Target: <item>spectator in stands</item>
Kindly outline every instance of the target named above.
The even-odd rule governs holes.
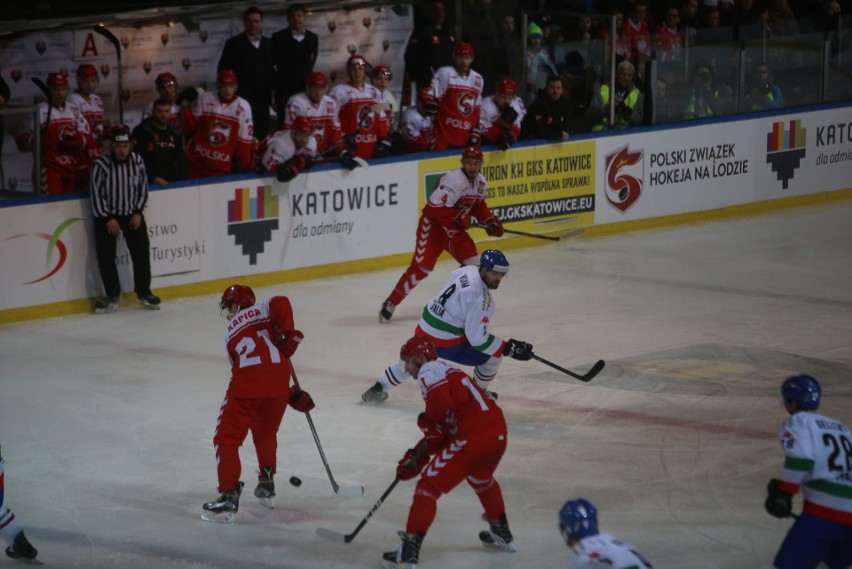
[[[623,61],[617,65],[616,74],[616,83],[613,89],[607,84],[602,84],[596,91],[588,112],[590,122],[594,124],[593,131],[600,131],[609,128],[609,107],[611,94],[615,103],[615,117],[611,128],[618,129],[641,126],[644,119],[644,98],[641,91],[634,82],[635,70],[633,64],[628,61]]]
[[[479,119],[484,81],[482,76],[472,69],[474,54],[473,46],[466,42],[459,42],[454,49],[454,64],[437,69],[432,81],[431,92],[438,101],[439,106],[434,125],[434,150],[442,150],[472,146],[479,146],[481,142],[481,134],[479,130]]]
[[[696,34],[696,43],[703,46],[708,45],[733,41],[733,28],[725,28],[721,26],[721,15],[718,7],[713,6],[705,8],[700,17],[701,25]]]
[[[403,152],[422,152],[432,150],[433,144],[433,120],[438,110],[438,101],[431,92],[431,87],[424,87],[418,90],[417,103],[415,107],[409,107],[403,112],[401,122],[401,135],[403,139]]]
[[[694,45],[698,28],[700,27],[699,14],[699,0],[684,0],[680,11],[681,17],[680,24],[680,28],[684,35],[684,45]]]
[[[275,100],[279,127],[284,125],[286,106],[290,98],[304,89],[309,75],[313,70],[318,54],[318,35],[304,27],[305,19],[305,9],[303,5],[295,3],[289,6],[287,10],[288,27],[273,34],[272,39],[273,59],[275,70]]]
[[[616,7],[611,10],[610,15],[615,20],[616,30],[616,34],[615,47],[616,51],[615,58],[617,62],[625,61],[632,61],[633,59],[630,43],[624,34],[624,13],[621,9]],[[609,50],[610,46],[609,38],[611,21],[607,20],[600,31],[600,37],[604,40],[604,44],[607,51],[605,58],[608,62],[610,58]]]
[[[161,98],[153,102],[153,115],[143,120],[132,132],[133,150],[143,159],[149,184],[157,184],[164,189],[171,182],[185,179],[186,161],[184,140],[182,134],[170,121],[172,103],[167,99]]]
[[[502,16],[498,33],[498,46],[495,59],[495,79],[508,78],[521,82],[522,80],[522,71],[520,63],[522,55],[522,45],[516,29],[516,24],[515,15],[508,13]]]
[[[665,124],[673,122],[675,118],[670,104],[668,90],[668,82],[664,77],[658,76],[655,82],[652,104],[654,111],[654,124]]]
[[[65,74],[58,72],[48,74],[46,85],[51,98],[39,105],[39,123],[42,158],[41,181],[41,191],[49,196],[75,192],[75,176],[80,153],[85,150],[88,136],[88,125],[78,107],[67,102],[68,80]],[[32,152],[34,132],[26,131],[16,136],[16,144],[21,152]]]
[[[716,104],[716,91],[714,85],[714,74],[712,66],[706,62],[699,62],[694,66],[690,86],[691,90],[683,114],[683,119],[701,118],[713,115],[717,113]]]
[[[255,169],[252,157],[252,138],[253,128],[251,108],[248,102],[236,95],[238,84],[234,71],[222,69],[217,72],[217,92],[207,91],[200,95],[194,88],[185,89],[181,95],[187,94],[191,107],[182,108],[184,132],[188,138],[187,147],[187,178],[193,179],[228,175],[233,172],[246,172]]]
[[[381,113],[374,111],[373,107],[377,105],[382,95],[374,85],[367,83],[367,71],[368,63],[364,57],[354,53],[347,62],[347,73],[349,81],[334,86],[329,93],[330,97],[336,101],[338,108],[338,115],[345,143],[354,155],[363,159],[371,159],[379,144],[385,146],[390,145],[387,118]]]
[[[780,108],[784,106],[784,99],[782,91],[772,78],[767,62],[761,62],[755,66],[751,81],[744,100],[743,111],[749,111],[764,110]]]
[[[300,173],[309,169],[312,165],[316,155],[316,141],[312,135],[313,129],[309,119],[304,116],[297,116],[292,123],[291,128],[277,132],[268,138],[262,160],[262,167],[265,172],[275,173],[278,180],[282,182],[289,182]]]
[[[530,102],[535,99],[540,90],[545,88],[548,76],[559,75],[556,67],[543,43],[543,33],[539,25],[533,22],[528,25],[527,36],[526,65],[527,69],[526,84],[526,100]]]
[[[647,5],[644,0],[638,0],[632,4],[628,17],[623,24],[623,35],[630,48],[631,57],[629,60],[633,64],[639,78],[643,77],[644,63],[651,59],[652,46],[649,26],[647,22]]]
[[[158,99],[165,99],[170,102],[169,123],[176,127],[179,127],[180,117],[180,106],[177,102],[178,88],[176,76],[169,72],[159,73],[154,83],[159,95]],[[154,100],[146,105],[142,115],[143,119],[153,116]]]
[[[403,94],[403,101],[409,101],[410,90],[409,81],[414,80],[417,89],[430,85],[434,74],[439,68],[453,64],[453,52],[456,41],[451,29],[446,24],[446,6],[444,0],[432,0],[427,3],[428,16],[429,20],[427,24],[417,27],[412,34],[407,45],[404,56],[405,64],[405,76]]]
[[[255,137],[262,139],[266,137],[269,131],[269,110],[272,99],[273,79],[274,72],[272,42],[270,38],[263,35],[263,12],[254,5],[245,10],[243,17],[244,32],[226,40],[218,65],[218,69],[230,69],[236,74],[239,86],[239,96],[247,101],[251,106]]]
[[[552,75],[548,79],[544,89],[540,91],[537,97],[529,107],[522,123],[520,136],[522,140],[542,139],[547,140],[569,140],[569,122],[571,115],[570,105],[563,97],[564,90],[562,81],[557,75]]]
[[[515,81],[510,79],[505,79],[498,82],[495,94],[484,98],[481,107],[479,128],[486,144],[496,145],[500,150],[506,150],[517,141],[521,130],[521,126],[526,110],[522,100],[517,96],[517,85]]]
[[[680,18],[680,10],[675,6],[670,6],[666,11],[663,23],[657,26],[655,32],[656,40],[657,60],[662,63],[676,62],[682,60],[683,36],[679,28]]]
[[[463,29],[462,40],[471,43],[477,56],[474,61],[473,67],[485,80],[484,92],[493,92],[497,79],[496,60],[499,48],[498,39],[498,22],[494,13],[493,0],[464,0],[462,3],[461,14]]]
[[[773,37],[786,36],[794,36],[799,34],[798,24],[796,20],[796,16],[789,4],[787,0],[766,0],[766,6],[768,9],[768,23]]]
[[[76,78],[78,89],[67,97],[68,102],[78,108],[88,125],[86,147],[77,158],[77,167],[75,179],[76,188],[83,191],[89,191],[89,179],[92,163],[103,153],[104,131],[104,103],[100,96],[94,93],[99,84],[98,72],[94,65],[88,64],[80,64],[77,69]]]
[[[321,154],[341,141],[341,126],[338,119],[339,112],[337,102],[331,97],[327,95],[328,81],[326,77],[322,72],[314,71],[309,74],[305,92],[294,94],[287,103],[284,121],[284,129],[291,129],[296,118],[303,116],[309,120],[316,143],[316,151]]]

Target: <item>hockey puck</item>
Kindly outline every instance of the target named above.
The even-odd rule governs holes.
[[[292,476],[289,480],[290,483],[295,487],[299,487],[303,484],[302,483],[301,479],[295,476]]]

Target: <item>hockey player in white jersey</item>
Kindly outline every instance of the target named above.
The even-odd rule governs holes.
[[[424,307],[420,321],[414,334],[429,339],[435,346],[439,357],[458,364],[474,366],[473,377],[482,389],[486,390],[497,373],[504,355],[521,361],[531,360],[533,353],[531,344],[513,339],[505,341],[489,332],[489,325],[496,307],[490,291],[497,289],[509,270],[509,262],[501,251],[488,249],[481,254],[479,266],[467,265],[453,271],[450,280],[440,293]],[[361,395],[365,402],[380,402],[387,399],[389,389],[411,378],[398,360],[389,366],[375,384]]]
[[[621,541],[611,535],[598,533],[597,509],[586,499],[568,500],[559,512],[559,528],[569,550],[567,569],[651,569],[652,565],[642,557],[632,545]]]
[[[6,555],[11,558],[17,560],[36,563],[37,551],[28,540],[20,524],[11,510],[4,505],[4,461],[0,452],[0,539],[10,544],[5,550]]]
[[[290,129],[278,131],[266,138],[262,164],[264,171],[276,174],[277,179],[282,182],[288,182],[294,178],[300,173],[310,168],[316,154],[316,142],[310,120],[304,116],[298,116],[292,123]]]
[[[852,566],[852,433],[842,422],[816,412],[820,404],[821,390],[819,382],[809,374],[789,377],[782,385],[781,392],[785,408],[790,415],[779,430],[779,440],[786,459],[780,477],[769,481],[765,510],[774,517],[785,518],[792,516],[792,497],[801,490],[804,498],[803,509],[787,534],[774,560],[774,567],[781,569],[814,569],[823,563],[830,569],[846,569]]]

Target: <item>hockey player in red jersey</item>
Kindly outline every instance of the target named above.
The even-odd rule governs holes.
[[[526,113],[526,109],[520,97],[516,97],[517,85],[514,80],[507,79],[498,82],[495,94],[485,98],[482,104],[480,116],[480,127],[485,143],[496,145],[502,150],[506,150],[517,141],[521,131],[521,124]]]
[[[253,167],[252,155],[253,127],[251,108],[248,102],[236,95],[237,87],[237,79],[234,71],[223,69],[217,73],[217,93],[205,92],[199,96],[193,87],[183,91],[180,98],[189,100],[193,105],[182,109],[185,133],[189,139],[187,143],[187,179],[193,179],[228,175],[233,171],[251,171]]]
[[[479,259],[475,244],[467,232],[471,225],[471,217],[486,226],[488,235],[498,237],[503,234],[502,224],[485,203],[486,180],[480,172],[483,162],[483,155],[478,147],[471,146],[465,149],[462,155],[462,167],[451,171],[441,178],[422,211],[417,230],[415,249],[411,262],[382,306],[379,315],[380,323],[390,320],[396,306],[423,280],[430,274],[442,252],[446,250],[462,265],[478,265]]]
[[[409,449],[399,463],[396,477],[401,480],[411,479],[423,472],[417,484],[405,531],[400,533],[402,543],[397,550],[384,553],[385,567],[408,567],[418,563],[422,542],[436,516],[438,499],[466,479],[483,506],[489,530],[480,532],[479,537],[484,547],[507,552],[516,552],[508,523],[502,491],[494,475],[507,446],[507,428],[503,414],[495,399],[478,387],[474,381],[461,371],[437,360],[435,346],[427,339],[415,335],[400,348],[400,358],[404,363],[407,372],[416,377],[425,403],[425,412],[420,414],[417,423],[424,436],[414,449]],[[421,456],[411,464],[419,450]]]
[[[256,305],[253,289],[243,285],[231,285],[221,296],[220,307],[229,321],[225,334],[225,346],[231,365],[232,375],[220,412],[214,437],[217,465],[219,498],[203,505],[201,517],[207,522],[232,523],[238,510],[243,482],[239,481],[241,470],[239,448],[250,430],[257,455],[259,474],[255,495],[265,507],[274,507],[274,477],[277,461],[277,433],[288,404],[299,412],[308,412],[315,406],[309,393],[289,386],[291,370],[289,362],[303,338],[303,334],[295,329],[291,304],[286,296],[274,296]]]
[[[328,94],[337,102],[340,124],[342,129],[344,140],[351,140],[351,149],[355,156],[365,159],[371,159],[379,142],[388,138],[389,130],[385,114],[372,110],[383,98],[375,86],[366,82],[367,76],[366,68],[368,64],[363,56],[356,54],[350,57],[347,63],[348,82],[334,86]]]
[[[80,109],[80,111],[88,126],[88,133],[86,147],[78,157],[76,181],[76,187],[88,192],[89,184],[89,178],[93,162],[103,153],[104,129],[104,103],[100,96],[94,93],[99,84],[98,72],[94,65],[88,64],[81,64],[78,68],[76,74],[78,89],[67,97],[68,102]]]
[[[432,93],[439,102],[438,112],[435,121],[435,150],[443,150],[480,144],[479,117],[484,82],[482,76],[471,68],[474,52],[472,45],[466,42],[459,42],[454,49],[454,65],[442,67],[436,71],[431,84]]]
[[[68,78],[60,72],[49,73],[46,84],[52,99],[39,104],[40,141],[42,154],[41,184],[42,192],[48,195],[56,195],[74,192],[76,172],[81,153],[85,151],[88,137],[88,126],[79,108],[66,100],[68,92]],[[20,151],[29,152],[33,151],[33,131],[26,131],[16,136],[16,143]]]
[[[290,129],[297,117],[303,116],[308,118],[312,127],[313,135],[316,140],[316,152],[320,153],[333,146],[341,140],[341,128],[338,118],[338,109],[337,102],[326,94],[328,87],[328,80],[322,72],[311,72],[308,77],[305,92],[295,94],[287,101],[284,123],[284,129]]]

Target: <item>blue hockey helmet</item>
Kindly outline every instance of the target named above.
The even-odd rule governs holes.
[[[819,382],[810,375],[803,374],[801,375],[793,376],[784,381],[781,388],[782,397],[785,401],[790,400],[795,402],[799,410],[803,410],[816,409],[819,405],[821,393],[821,388]]]
[[[590,536],[598,534],[597,521],[597,510],[590,502],[584,499],[579,499],[575,500],[570,500],[565,503],[559,513],[559,525],[561,530],[574,540],[578,540]]]
[[[484,269],[506,274],[509,270],[509,263],[504,254],[498,250],[488,249],[481,254],[480,261],[480,267]]]

